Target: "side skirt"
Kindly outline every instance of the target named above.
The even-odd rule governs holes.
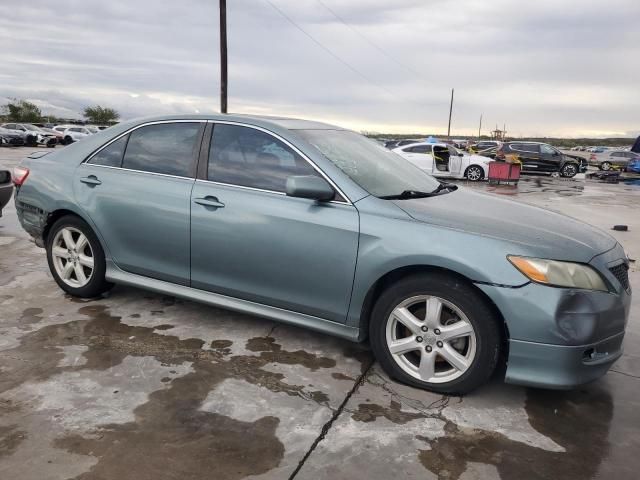
[[[320,318],[283,309],[193,288],[175,284],[123,271],[111,261],[107,260],[106,279],[114,283],[132,286],[164,294],[180,297],[189,300],[257,316],[309,329],[356,342],[359,341],[359,329]]]

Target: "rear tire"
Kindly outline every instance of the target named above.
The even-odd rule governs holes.
[[[609,171],[611,168],[611,163],[607,161],[603,162],[602,163],[600,166],[601,170],[605,171]]]
[[[369,327],[371,347],[377,359],[387,374],[403,383],[438,393],[460,395],[468,393],[487,382],[495,370],[500,355],[501,341],[501,327],[495,312],[486,301],[471,285],[455,276],[444,273],[412,275],[397,282],[384,291],[377,301],[372,312]]]
[[[57,220],[52,226],[47,235],[46,244],[47,258],[50,270],[56,282],[62,290],[71,295],[83,298],[91,298],[96,297],[112,288],[113,284],[107,281],[105,277],[106,269],[105,255],[97,236],[86,222],[74,215],[67,215]]]
[[[465,176],[468,180],[473,182],[480,181],[484,178],[484,171],[481,166],[475,165],[470,165],[465,172]]]

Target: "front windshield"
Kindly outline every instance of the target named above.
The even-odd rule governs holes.
[[[85,127],[92,133],[98,133],[99,131],[100,130],[96,127]]]
[[[374,141],[352,131],[336,130],[295,130],[299,135],[319,150],[323,155],[337,166],[362,188],[374,196],[381,197],[397,195],[405,191],[413,191],[430,192],[439,186],[439,182],[400,156]]]
[[[37,127],[32,125],[26,124],[24,126],[27,130],[34,131],[39,131],[41,130]]]

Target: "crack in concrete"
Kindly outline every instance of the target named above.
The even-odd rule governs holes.
[[[362,368],[362,372],[358,377],[351,388],[347,393],[340,405],[333,413],[330,419],[322,426],[320,433],[316,438],[295,469],[288,478],[288,480],[294,480],[304,465],[323,439],[324,439],[334,423],[345,409],[348,402],[360,386],[364,383],[369,372],[375,361],[371,358],[366,366]]]

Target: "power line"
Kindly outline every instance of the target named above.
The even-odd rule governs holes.
[[[269,0],[263,0],[268,4],[297,29],[333,58],[348,68],[353,72],[370,84],[384,91],[395,98],[399,98],[394,93],[373,81],[360,71],[323,44],[298,24],[281,9]]]
[[[422,78],[422,76],[419,72],[401,62],[367,37],[358,30],[352,26],[330,7],[321,0],[315,0],[321,5],[337,19],[341,23],[372,47],[389,59],[406,70]]]

